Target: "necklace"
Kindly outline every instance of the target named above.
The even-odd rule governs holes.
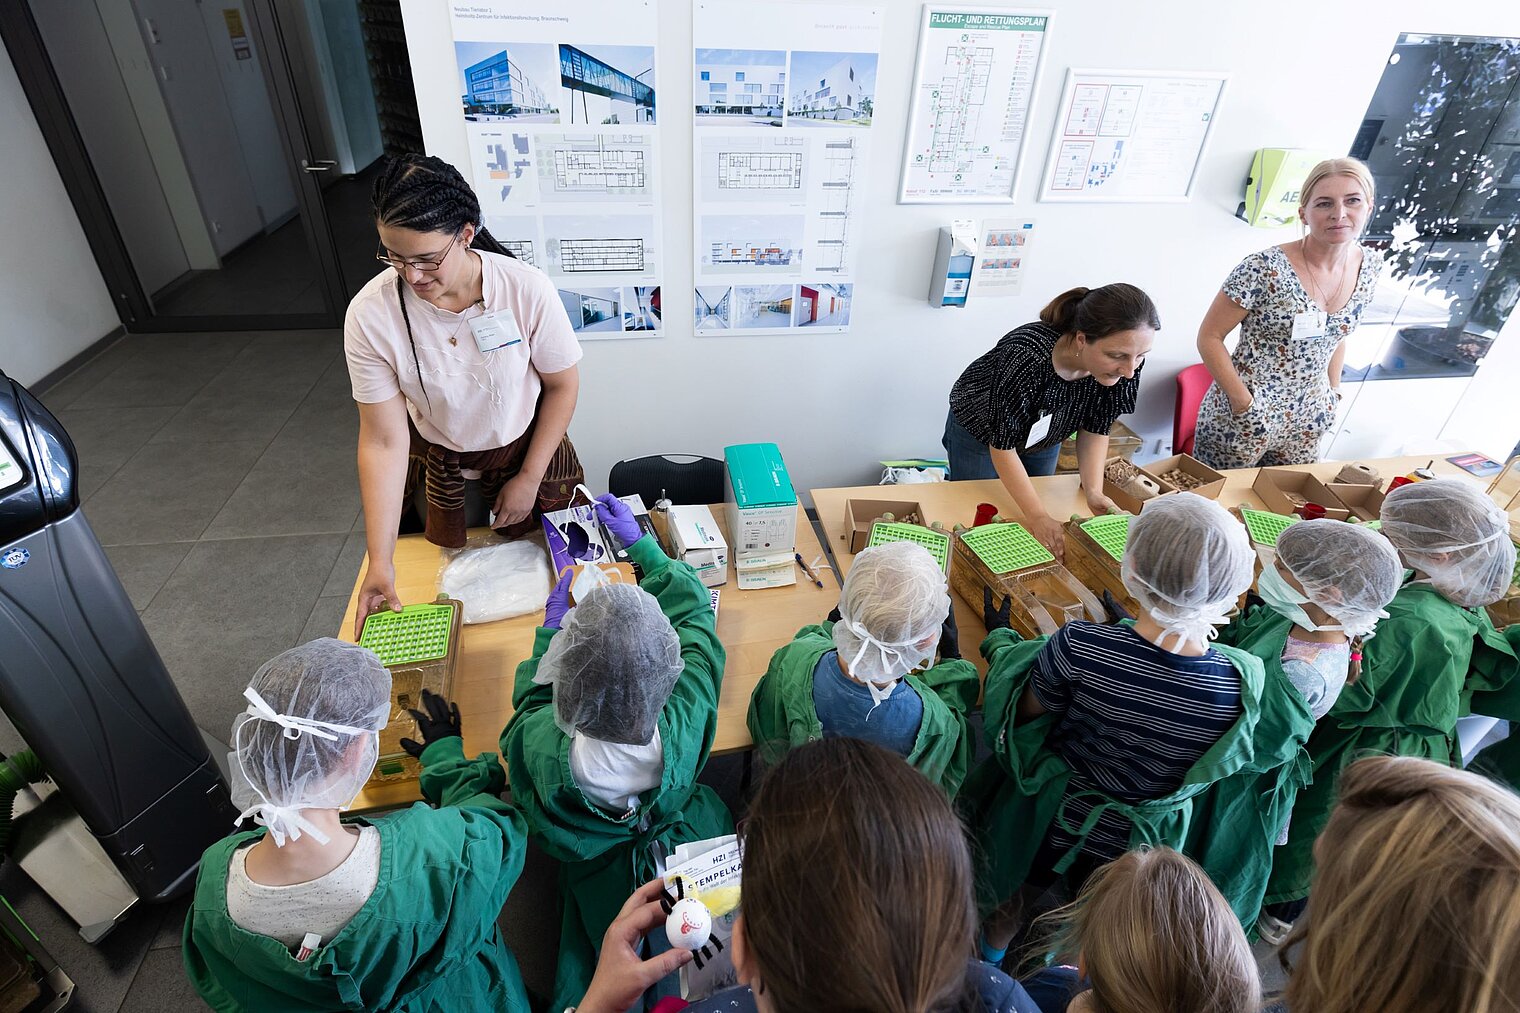
[[[1305,274],[1313,291],[1310,298],[1316,298],[1320,309],[1327,315],[1338,311],[1331,309],[1332,299],[1326,297],[1324,292],[1318,284],[1314,276],[1314,269],[1307,256],[1305,240],[1300,239],[1300,253],[1305,265]],[[1339,305],[1346,274],[1347,258],[1342,256],[1332,293],[1334,305]]]

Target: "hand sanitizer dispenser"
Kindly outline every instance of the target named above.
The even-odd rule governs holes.
[[[955,220],[950,227],[939,229],[938,244],[928,297],[929,305],[936,307],[950,306],[965,307],[977,253],[977,240],[974,220]]]

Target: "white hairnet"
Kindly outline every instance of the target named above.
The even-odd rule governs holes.
[[[1507,514],[1477,487],[1461,479],[1450,478],[1411,483],[1389,492],[1381,509],[1382,530],[1409,567],[1426,575],[1435,589],[1453,603],[1466,607],[1486,606],[1502,597],[1513,577],[1516,549],[1509,536]]]
[[[868,548],[857,555],[843,584],[839,606],[841,618],[833,627],[833,641],[853,677],[868,683],[889,683],[913,670],[933,655],[939,631],[951,606],[945,574],[931,554],[921,545],[903,540]],[[937,637],[925,649],[916,646],[931,636]]]
[[[1287,527],[1277,538],[1275,557],[1299,583],[1309,600],[1336,620],[1350,636],[1370,637],[1379,619],[1387,617],[1384,607],[1392,600],[1402,581],[1403,568],[1396,551],[1386,538],[1362,526],[1326,518],[1300,522]]]
[[[534,682],[552,685],[557,725],[567,734],[574,731],[607,742],[631,745],[646,745],[655,735],[659,714],[684,667],[678,635],[652,595],[635,584],[612,583],[594,589],[567,614],[540,661]]]
[[[1208,640],[1217,635],[1216,627],[1227,622],[1240,595],[1252,584],[1255,559],[1245,527],[1217,502],[1193,493],[1182,492],[1150,499],[1131,523],[1120,575],[1127,590],[1166,632],[1180,640]]]
[[[391,675],[371,650],[331,638],[321,638],[283,652],[258,669],[245,693],[250,706],[234,720],[229,761],[232,799],[241,811],[240,821],[250,816],[269,829],[276,846],[299,838],[304,830],[325,845],[327,838],[300,815],[302,809],[341,808],[349,804],[370,775],[378,757],[378,734],[391,714]]]

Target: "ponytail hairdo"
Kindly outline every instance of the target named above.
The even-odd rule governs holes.
[[[507,256],[514,256],[484,228],[479,201],[471,187],[455,167],[435,156],[405,154],[388,159],[372,187],[371,206],[376,222],[387,227],[457,235],[467,223],[477,229],[471,247]]]
[[[1114,283],[1094,289],[1076,287],[1057,296],[1040,313],[1040,320],[1063,334],[1081,332],[1090,340],[1099,340],[1115,333],[1145,327],[1158,331],[1161,325],[1156,308],[1149,296],[1136,286],[1125,283]]]

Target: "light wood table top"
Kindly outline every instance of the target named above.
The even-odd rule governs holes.
[[[791,639],[802,626],[822,621],[838,600],[838,581],[831,570],[817,570],[824,589],[807,580],[799,568],[795,586],[746,591],[738,589],[731,558],[728,583],[722,586],[716,628],[726,651],[725,675],[719,701],[714,753],[742,751],[753,745],[746,721],[749,700],[774,651]],[[465,755],[498,750],[500,734],[513,713],[511,698],[516,666],[531,655],[534,632],[542,618],[541,610],[525,616],[462,628],[453,692],[461,714]],[[437,579],[444,561],[444,551],[418,534],[399,538],[394,556],[397,592],[405,604],[431,601],[437,596]],[[421,798],[417,781],[405,780],[366,787],[351,807],[359,811],[405,806]],[[808,562],[824,554],[808,518],[799,506],[795,548]],[[336,637],[352,641],[359,586],[368,563],[367,556]],[[730,543],[726,508],[721,503],[711,507],[714,518]]]
[[[970,524],[980,503],[993,503],[1004,517],[1017,520],[1023,516],[999,480],[972,481],[888,486],[879,485],[811,490],[815,509],[841,578],[847,573],[855,555],[849,551],[849,531],[846,527],[846,501],[852,499],[917,501],[923,508],[925,523],[939,521],[948,529],[957,523]],[[1074,514],[1090,515],[1076,474],[1032,478],[1049,515],[1062,521]],[[976,647],[985,632],[980,608],[974,608],[959,596],[952,594],[963,655],[985,675],[986,665]],[[1227,507],[1260,502],[1251,491],[1259,469],[1225,470],[1226,484],[1217,501]],[[1390,479],[1431,463],[1430,455],[1365,460],[1378,469],[1385,487]],[[1310,472],[1323,481],[1331,480],[1347,462],[1325,462],[1295,467],[1291,470]],[[1430,468],[1439,476],[1460,476],[1482,486],[1481,482],[1438,455]]]

